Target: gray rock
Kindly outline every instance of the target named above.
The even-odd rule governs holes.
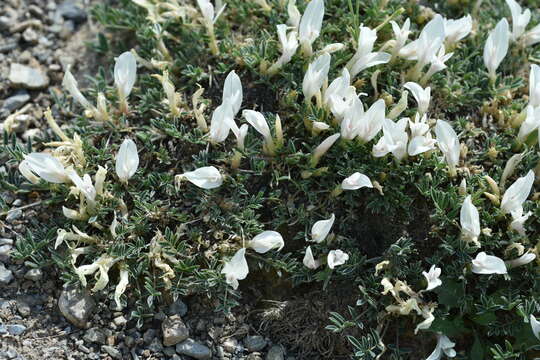
[[[222,345],[224,349],[227,353],[234,354],[236,351],[236,347],[237,349],[238,342],[236,339],[232,338],[228,338],[223,341]]]
[[[10,245],[4,245],[0,246],[0,260],[9,258],[10,255],[12,251],[12,246]]]
[[[122,355],[120,351],[114,347],[113,346],[103,345],[101,348],[101,350],[105,352],[115,359],[122,359]]]
[[[21,316],[25,317],[29,315],[30,315],[31,311],[29,304],[23,301],[17,301],[16,306],[17,306],[17,310]]]
[[[266,360],[283,360],[284,358],[284,352],[282,347],[278,345],[273,345],[269,350],[266,356]]]
[[[81,328],[87,328],[87,321],[95,305],[94,301],[87,291],[80,290],[76,287],[69,287],[63,290],[58,302],[59,309],[63,316],[74,325]]]
[[[13,245],[14,241],[12,239],[4,238],[0,238],[0,246],[5,245]]]
[[[74,22],[79,24],[85,22],[87,18],[86,12],[80,7],[75,4],[75,2],[67,0],[69,1],[65,1],[57,7],[57,14],[65,19],[70,20]]]
[[[42,276],[43,275],[41,270],[36,268],[28,270],[24,276],[25,279],[33,281],[37,281],[41,280]]]
[[[185,340],[189,337],[189,331],[179,315],[175,315],[165,319],[162,324],[163,338],[163,342],[164,346],[171,346],[179,343]]]
[[[249,352],[255,352],[260,351],[266,347],[267,343],[267,342],[262,336],[256,335],[254,336],[247,336],[244,340],[244,344]]]
[[[0,263],[0,284],[5,285],[9,284],[14,278],[13,275],[12,271],[5,268],[4,264]]]
[[[185,355],[192,357],[199,360],[203,360],[210,359],[212,355],[211,351],[208,347],[197,342],[192,339],[187,339],[181,343],[176,345],[176,351],[178,354]]]
[[[106,344],[106,337],[105,333],[98,328],[94,327],[87,330],[86,332],[83,336],[83,340],[88,343]]]
[[[148,350],[155,354],[158,353],[162,352],[164,348],[159,338],[154,338],[152,342],[148,346]]]
[[[188,307],[187,306],[184,302],[179,299],[178,299],[170,305],[168,309],[167,314],[171,316],[174,315],[178,315],[182,317],[186,315],[188,311]]]
[[[14,336],[18,336],[25,332],[27,328],[23,325],[18,324],[15,324],[11,325],[7,325],[6,328],[8,333]]]
[[[7,110],[11,112],[20,108],[21,107],[30,100],[30,96],[26,90],[19,90],[13,95],[6,99],[5,100],[3,104],[2,108]]]
[[[36,137],[43,137],[43,132],[41,131],[42,130],[37,128],[33,128],[25,131],[21,136],[23,140],[27,141]]]
[[[177,353],[175,347],[171,346],[172,347],[166,347],[163,349],[163,353],[167,356],[172,356]]]
[[[145,344],[150,344],[156,336],[157,331],[154,329],[148,329],[143,335],[143,340]]]
[[[22,210],[18,209],[16,209],[12,211],[9,211],[6,217],[6,221],[10,223],[11,223],[19,219],[22,215]]]
[[[41,89],[47,87],[49,83],[49,79],[46,74],[39,69],[37,69],[20,64],[16,63],[12,63],[10,69],[9,75],[9,79],[14,86],[27,88],[28,89]]]

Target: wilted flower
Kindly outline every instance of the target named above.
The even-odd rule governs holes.
[[[459,163],[460,151],[460,144],[457,135],[451,126],[447,122],[442,120],[438,120],[435,127],[435,132],[437,141],[437,145],[444,155],[445,160],[449,167],[450,175],[455,177],[456,173],[456,167]]]
[[[532,253],[526,253],[516,259],[505,261],[507,268],[512,268],[525,265],[535,260],[536,258],[536,254]]]
[[[476,258],[472,260],[472,272],[478,274],[507,274],[507,269],[505,263],[503,260],[495,256],[487,255],[484,251],[477,254]]]
[[[29,164],[27,160],[24,160],[19,163],[18,168],[19,172],[29,181],[33,184],[37,184],[39,181],[39,177],[38,177],[33,173]]]
[[[57,158],[46,153],[31,153],[24,156],[24,165],[22,165],[23,171],[29,170],[36,175],[46,181],[53,183],[65,183],[70,182],[70,180],[63,165]],[[35,178],[30,176],[26,178],[31,181],[35,181]],[[24,175],[24,171],[20,173]]]
[[[190,182],[199,187],[205,189],[213,189],[221,186],[223,182],[223,178],[218,169],[212,166],[205,166],[197,169],[193,171],[187,172],[176,176],[176,181],[186,179]]]
[[[322,26],[322,23],[325,11],[324,0],[312,0],[307,6],[299,24],[299,39],[303,52],[305,56],[311,56],[312,52],[312,43],[319,37]]]
[[[319,144],[315,149],[312,154],[310,162],[311,166],[314,167],[317,165],[320,159],[329,149],[338,139],[340,136],[339,132],[335,134],[328,137]]]
[[[456,352],[454,349],[455,344],[445,335],[438,333],[437,336],[437,344],[435,349],[426,360],[439,360],[442,358],[443,354],[450,358],[456,357]]]
[[[341,188],[344,190],[357,190],[361,188],[366,187],[373,188],[373,185],[370,179],[365,175],[361,173],[357,172],[355,172],[350,176],[343,180],[341,184]]]
[[[396,123],[389,119],[385,119],[383,125],[383,135],[373,147],[372,153],[374,157],[381,157],[385,156],[389,153],[392,153],[398,162],[405,158],[407,155],[407,150],[408,136],[406,129],[409,119],[407,118],[403,118]]]
[[[492,82],[495,81],[496,75],[496,70],[508,52],[509,42],[509,26],[507,20],[504,18],[499,21],[494,30],[491,31],[486,41],[483,54],[484,63],[488,70],[488,74]]]
[[[119,281],[115,289],[114,298],[117,308],[121,310],[122,306],[120,299],[121,296],[125,291],[129,282],[129,274],[128,270],[126,266],[120,266],[119,277]]]
[[[239,150],[244,150],[244,146],[245,138],[247,135],[249,129],[249,125],[247,124],[242,124],[239,129],[239,135],[237,139],[237,146]]]
[[[521,6],[514,0],[506,0],[506,3],[509,7],[511,12],[512,20],[512,33],[511,33],[513,41],[517,41],[521,37],[525,31],[525,29],[530,21],[531,17],[531,11],[528,9],[522,10]]]
[[[311,231],[311,235],[312,241],[317,242],[315,243],[320,243],[325,240],[329,233],[332,227],[335,220],[335,216],[333,213],[329,219],[317,221],[312,227]]]
[[[525,214],[523,214],[523,209],[524,208],[520,207],[515,210],[511,212],[512,220],[510,224],[510,229],[514,230],[519,233],[522,237],[526,235],[525,231],[524,224],[526,221],[532,214],[530,211]]]
[[[126,138],[121,145],[116,158],[116,173],[120,180],[125,183],[134,175],[138,168],[139,164],[139,158],[136,145],[131,139]]]
[[[418,112],[421,116],[425,114],[429,107],[431,96],[431,88],[429,87],[423,88],[418,84],[414,82],[408,82],[403,85],[406,89],[410,90],[418,105]]]
[[[83,287],[87,285],[86,278],[87,275],[91,275],[98,271],[99,271],[98,278],[95,285],[92,289],[93,293],[104,289],[109,281],[108,271],[118,260],[107,254],[103,254],[94,263],[87,265],[83,265],[79,267],[74,269],[80,280]]]
[[[323,84],[327,77],[330,65],[331,57],[329,54],[326,53],[321,55],[314,61],[310,63],[304,77],[302,87],[306,103],[310,103],[312,98],[315,96],[318,96],[318,104],[320,104],[320,90]]]
[[[266,120],[263,114],[259,112],[251,110],[244,110],[242,114],[245,120],[254,127],[256,131],[260,133],[265,139],[265,149],[268,154],[273,155],[275,151],[275,146],[273,138],[270,129]]]
[[[468,15],[459,19],[444,19],[445,36],[445,40],[446,44],[450,46],[457,43],[462,39],[469,35],[472,29],[472,23],[473,23],[471,15]]]
[[[153,75],[159,79],[161,83],[167,98],[167,102],[172,116],[177,117],[180,113],[178,104],[180,95],[176,93],[175,87],[172,81],[170,80],[168,71],[164,70],[162,75]]]
[[[255,236],[252,240],[248,242],[247,246],[253,249],[258,253],[264,254],[270,250],[277,248],[277,251],[280,251],[284,246],[284,241],[280,233],[273,231],[265,231]]]
[[[529,104],[526,109],[526,116],[525,121],[521,124],[517,138],[520,142],[524,142],[531,133],[536,130],[540,127],[540,106],[535,108]]]
[[[128,108],[127,99],[131,92],[136,80],[137,70],[137,65],[135,57],[132,53],[128,51],[121,54],[116,60],[114,70],[114,80],[118,93],[121,112],[127,112]]]
[[[516,180],[505,192],[502,199],[501,204],[501,209],[505,214],[514,212],[522,209],[522,205],[528,197],[532,188],[535,178],[534,172],[531,169],[527,174],[527,175]]]
[[[540,42],[540,23],[533,28],[525,33],[522,37],[521,40],[524,46],[530,46],[536,44]]]
[[[234,116],[236,116],[240,109],[242,104],[243,98],[243,93],[241,81],[238,75],[237,75],[233,69],[227,76],[224,83],[222,104],[227,103],[231,105]]]
[[[540,66],[536,65],[537,64],[532,64],[530,69],[529,80],[529,105],[536,108],[536,107],[540,106]]]
[[[301,19],[301,14],[298,9],[296,5],[296,0],[290,0],[288,1],[287,10],[289,18],[287,22],[288,24],[296,30],[298,30]]]
[[[512,176],[516,168],[519,164],[523,158],[524,154],[525,153],[520,153],[522,154],[514,154],[507,162],[503,171],[500,182],[499,181],[500,188],[504,189],[505,188],[506,180],[511,176]]]
[[[273,74],[277,73],[282,66],[290,62],[297,49],[299,45],[296,31],[292,31],[287,34],[287,25],[283,24],[278,24],[277,29],[278,37],[280,42],[282,54],[278,60],[268,69],[268,74]]]
[[[239,284],[237,280],[242,280],[246,278],[249,272],[248,264],[245,258],[245,248],[240,248],[235,254],[228,262],[226,262],[220,273],[225,274],[226,282],[232,286],[236,290]]]
[[[76,187],[84,196],[92,206],[95,201],[97,193],[96,189],[92,183],[90,176],[86,173],[82,178],[78,175],[74,169],[70,167],[66,171],[68,176]]]
[[[432,265],[428,272],[422,272],[423,276],[426,278],[427,282],[428,283],[426,288],[425,291],[429,291],[441,285],[442,285],[442,281],[440,279],[441,272],[441,268],[439,268],[434,265]]]
[[[463,239],[468,242],[471,242],[480,248],[480,244],[478,240],[481,231],[480,226],[480,220],[479,213],[477,209],[472,203],[471,197],[469,194],[465,199],[461,208],[460,215],[461,234]]]
[[[531,328],[533,333],[536,338],[540,340],[540,321],[538,321],[531,313],[530,318]]]
[[[375,42],[377,38],[376,31],[361,25],[359,34],[357,51],[351,60],[348,62],[347,67],[350,72],[351,78],[353,78],[364,69],[377,65],[389,62],[391,58],[390,54],[383,52],[372,52]]]
[[[337,266],[342,265],[347,261],[349,260],[349,255],[341,250],[337,249],[339,250],[332,250],[328,253],[327,260],[328,268],[333,269]]]
[[[318,268],[320,266],[320,262],[317,260],[315,260],[310,246],[309,245],[306,249],[305,255],[303,259],[303,264],[308,268],[314,270]]]
[[[326,53],[331,54],[342,50],[346,47],[345,44],[341,43],[333,43],[326,45],[324,48],[319,51],[319,53]]]
[[[83,108],[91,113],[95,118],[99,113],[97,108],[92,105],[85,97],[78,88],[78,84],[68,68],[65,73],[63,79],[62,85],[70,94]]]

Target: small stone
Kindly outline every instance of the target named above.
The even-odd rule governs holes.
[[[101,348],[101,350],[105,352],[115,359],[122,359],[122,355],[120,351],[119,350],[112,346],[107,345],[103,345]]]
[[[17,220],[22,216],[22,210],[20,209],[14,209],[16,210],[9,211],[6,217],[6,221],[10,223],[12,223]]]
[[[20,108],[21,107],[30,100],[30,96],[26,90],[20,90],[15,93],[15,94],[4,100],[4,102],[2,106],[2,108],[7,110],[7,111],[11,112]]]
[[[283,360],[284,358],[284,352],[282,347],[278,345],[273,345],[269,350],[266,356],[266,360]]]
[[[179,315],[180,317],[184,317],[187,313],[188,312],[188,308],[186,304],[182,301],[178,299],[170,305],[168,309],[167,314],[171,316],[174,315]]]
[[[4,245],[0,246],[0,260],[9,258],[10,255],[12,251],[12,246],[10,245]]]
[[[32,44],[36,44],[38,41],[39,36],[33,28],[29,27],[23,32],[22,36],[24,40],[25,41]]]
[[[86,12],[72,1],[67,0],[69,1],[65,1],[57,7],[57,14],[58,14],[65,19],[70,20],[74,22],[79,24],[85,22],[87,18]]]
[[[41,70],[30,67],[20,64],[16,63],[12,63],[10,69],[9,75],[9,79],[14,86],[27,88],[28,89],[39,89],[47,87],[49,83],[49,78]]]
[[[189,337],[189,331],[179,315],[175,315],[165,319],[162,324],[163,338],[163,342],[164,346],[171,346],[183,341]]]
[[[171,346],[170,347],[166,347],[163,349],[163,353],[167,356],[172,356],[177,353],[175,347]]]
[[[122,326],[126,324],[127,323],[127,319],[123,316],[118,316],[113,319],[114,324],[118,326]]]
[[[157,331],[154,329],[149,329],[144,333],[143,338],[143,340],[145,344],[150,344],[156,336]]]
[[[42,276],[43,275],[41,270],[36,268],[28,270],[24,276],[25,279],[37,282],[37,281],[41,280]]]
[[[63,290],[58,302],[59,309],[63,316],[74,325],[81,328],[87,328],[87,321],[95,305],[95,303],[91,296],[85,291],[80,290],[76,287],[69,287]]]
[[[25,317],[29,315],[30,315],[31,311],[29,304],[23,301],[17,301],[17,310],[21,316]]]
[[[0,263],[0,284],[5,285],[9,284],[14,278],[13,275],[12,271],[5,268],[4,264]]]
[[[85,334],[83,336],[83,340],[88,343],[106,344],[106,337],[104,333],[98,328],[93,327],[87,330]]]
[[[12,239],[4,238],[0,238],[0,246],[5,245],[13,245],[13,241]]]
[[[236,339],[232,338],[228,338],[224,341],[223,341],[222,345],[224,349],[227,353],[234,354],[236,350],[238,343],[238,342]]]
[[[152,342],[148,345],[148,349],[153,353],[159,353],[163,351],[164,347],[159,338],[154,338]]]
[[[7,325],[6,328],[8,333],[14,336],[18,336],[25,332],[26,331],[26,327],[23,325],[17,324],[13,324],[15,325]]]
[[[43,131],[42,133],[41,129],[36,128],[33,128],[25,131],[21,136],[23,140],[27,141],[34,138],[39,137],[43,137]]]
[[[260,353],[256,353],[256,352],[254,353],[250,353],[246,358],[246,360],[262,360],[262,356],[261,358]]]
[[[188,339],[179,344],[176,345],[176,351],[178,354],[185,355],[192,357],[199,360],[203,360],[210,359],[212,355],[211,351],[208,347],[188,338]]]
[[[261,336],[257,335],[253,336],[247,336],[244,340],[244,344],[249,352],[256,352],[260,351],[266,347],[267,343],[265,339]]]

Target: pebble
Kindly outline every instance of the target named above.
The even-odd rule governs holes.
[[[282,347],[278,345],[273,345],[269,350],[266,356],[266,360],[283,360],[284,358],[284,352]]]
[[[25,332],[27,328],[23,325],[17,324],[13,324],[15,325],[7,325],[6,328],[8,333],[14,336],[18,336],[24,333],[24,330]]]
[[[181,343],[176,346],[176,351],[178,354],[185,355],[192,357],[199,360],[203,360],[210,359],[212,355],[211,351],[208,347],[197,342],[192,339],[188,338],[188,339]]]
[[[118,326],[122,326],[126,324],[127,323],[127,319],[123,316],[118,316],[113,319],[114,324]]]
[[[155,337],[148,347],[149,350],[154,353],[159,353],[163,351],[163,345],[159,339],[159,338]]]
[[[49,79],[46,74],[39,69],[37,69],[17,63],[12,63],[10,69],[9,75],[9,79],[14,86],[27,88],[28,89],[41,89],[47,87],[49,83]]]
[[[187,313],[188,312],[188,308],[186,304],[182,301],[178,299],[170,305],[166,314],[171,316],[174,315],[179,315],[180,317],[184,317]]]
[[[107,345],[103,345],[101,348],[101,350],[105,352],[115,359],[122,359],[122,355],[120,351],[114,347],[112,346]]]
[[[88,343],[106,344],[106,337],[104,333],[98,328],[94,327],[87,330],[85,334],[83,336],[84,341]]]
[[[164,346],[171,346],[179,343],[185,340],[189,337],[189,331],[179,315],[175,315],[165,319],[162,324],[163,338],[163,342]]]
[[[9,211],[6,217],[6,221],[10,223],[11,223],[21,218],[22,214],[22,210],[20,209],[14,209],[16,210]]]
[[[25,279],[37,282],[38,281],[42,279],[42,271],[39,269],[36,268],[28,270],[24,276]]]
[[[267,343],[265,339],[261,336],[257,335],[253,336],[247,336],[244,341],[244,344],[249,352],[256,352],[260,351],[266,347]]]
[[[9,257],[12,250],[12,245],[4,245],[0,246],[0,260],[5,259],[6,259]]]
[[[30,315],[31,311],[29,304],[23,301],[17,301],[17,310],[21,316],[25,317],[29,315]]]
[[[236,347],[237,349],[238,342],[236,339],[232,338],[228,338],[224,341],[223,341],[222,345],[225,351],[228,353],[234,354],[236,351]]]
[[[80,290],[78,287],[68,287],[63,290],[58,301],[59,310],[66,319],[74,325],[81,328],[87,327],[87,321],[95,305],[95,303],[91,296],[85,291]]]
[[[87,16],[86,12],[72,1],[67,0],[69,1],[65,1],[57,7],[57,14],[65,19],[70,20],[78,24],[86,22]]]
[[[5,245],[13,245],[13,241],[12,239],[4,238],[0,238],[0,246]]]
[[[13,95],[4,100],[4,102],[2,106],[2,108],[7,110],[7,111],[11,112],[20,108],[21,107],[30,100],[30,96],[26,90],[19,90]]]
[[[0,284],[5,285],[9,284],[14,278],[13,275],[12,271],[7,269],[6,268],[3,263],[0,263]]]

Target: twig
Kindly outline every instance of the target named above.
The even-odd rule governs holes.
[[[23,210],[31,207],[36,206],[42,203],[42,200],[39,200],[39,201],[16,208],[0,213],[0,216],[5,216],[12,212],[19,210]]]

